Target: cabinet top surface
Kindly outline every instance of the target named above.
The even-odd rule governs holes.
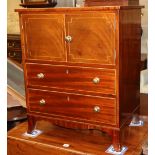
[[[117,10],[132,9],[140,9],[145,7],[143,6],[137,5],[139,6],[99,6],[95,7],[97,6],[93,7],[68,7],[52,8],[29,8],[15,9],[16,12],[55,12],[70,11],[97,11],[112,10]]]

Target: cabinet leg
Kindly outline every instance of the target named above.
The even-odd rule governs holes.
[[[121,152],[121,149],[122,145],[121,147],[120,136],[120,131],[114,130],[113,129],[112,139],[112,143],[113,147],[116,152]]]
[[[36,121],[34,117],[32,116],[28,116],[28,128],[27,133],[31,134],[35,128],[36,124]]]

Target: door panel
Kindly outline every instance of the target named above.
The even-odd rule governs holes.
[[[69,61],[73,62],[88,63],[95,63],[110,64],[114,64],[115,62],[115,52],[114,54],[115,48],[115,14],[113,13],[84,13],[86,14],[68,15],[67,18],[67,24],[66,22],[67,28],[67,36],[71,36],[72,38],[71,42],[68,42],[68,51]]]
[[[65,49],[64,34],[64,15],[50,14],[51,15],[45,14],[33,14],[29,15],[24,15],[23,18],[24,23],[24,27],[25,33],[24,31],[25,38],[26,54],[26,58],[29,59],[39,59],[46,60],[61,61],[65,61],[66,59]]]

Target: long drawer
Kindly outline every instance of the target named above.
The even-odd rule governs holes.
[[[105,98],[101,97],[87,96],[79,94],[72,94],[61,92],[57,92],[45,91],[34,89],[28,89],[28,100],[29,110],[32,112],[39,112],[51,115],[55,115],[68,117],[82,120],[91,121],[109,124],[111,125],[115,125],[116,123],[116,100],[113,98]]]
[[[115,89],[116,91],[115,84],[116,79],[115,76],[115,70],[113,69],[100,69],[102,68],[96,69],[85,67],[79,67],[61,66],[49,65],[41,64],[43,65],[38,64],[34,64],[30,63],[32,64],[26,64],[27,84],[29,86],[41,86],[46,87],[59,88],[63,90],[69,90],[84,91],[101,93],[108,94],[115,94]]]

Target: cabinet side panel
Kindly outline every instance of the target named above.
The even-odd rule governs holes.
[[[139,106],[140,102],[140,65],[141,45],[141,10],[139,9],[133,9],[131,10],[121,10],[120,13],[120,53],[119,60],[120,76],[119,80],[120,90],[119,96],[120,94],[120,114],[123,121],[123,116],[129,115]]]

